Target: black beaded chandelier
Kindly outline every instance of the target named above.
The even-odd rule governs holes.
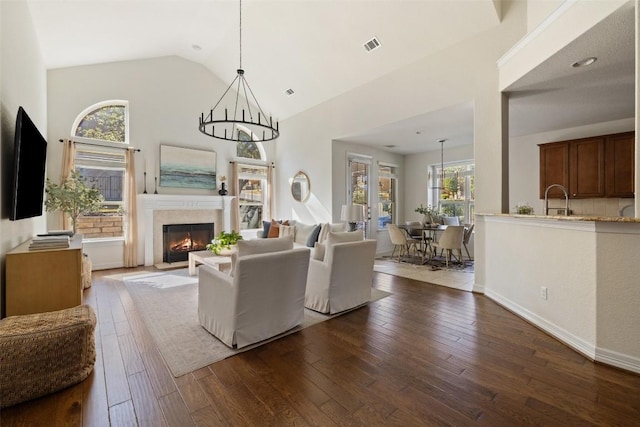
[[[251,141],[264,142],[274,140],[279,136],[278,122],[274,122],[271,116],[267,117],[264,113],[244,76],[244,71],[242,67],[242,0],[240,0],[239,26],[240,34],[240,64],[235,78],[208,114],[202,113],[199,119],[199,128],[200,132],[217,139],[236,142],[241,140],[239,135],[243,133],[249,136]],[[233,93],[232,89],[236,83],[234,107],[231,112],[225,106],[223,115],[221,109],[216,110],[229,93],[228,99],[232,99]],[[250,101],[258,108],[252,109]]]

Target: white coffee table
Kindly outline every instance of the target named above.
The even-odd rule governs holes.
[[[206,250],[202,251],[195,251],[189,252],[188,257],[188,263],[189,275],[196,275],[196,266],[199,264],[205,264],[221,270],[225,269],[230,267],[231,263],[231,257],[227,256],[215,255],[213,252]]]

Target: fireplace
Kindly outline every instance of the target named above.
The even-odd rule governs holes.
[[[214,223],[197,223],[195,224],[175,224],[163,225],[162,229],[163,239],[163,262],[171,263],[188,260],[188,253],[192,251],[198,251],[205,250],[208,243],[210,243],[214,236]]]

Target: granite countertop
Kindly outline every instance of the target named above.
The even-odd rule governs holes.
[[[617,217],[596,216],[574,215],[567,216],[559,215],[540,215],[532,214],[532,215],[496,213],[475,213],[476,216],[497,216],[519,218],[528,218],[543,219],[569,221],[582,221],[605,222],[615,222],[636,223],[640,223],[640,218],[630,217]]]

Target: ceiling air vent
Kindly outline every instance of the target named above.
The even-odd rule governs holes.
[[[294,93],[294,90],[290,88],[286,90],[285,93],[290,96],[291,95]]]
[[[363,44],[364,49],[368,52],[369,52],[379,47],[380,47],[380,43],[378,39],[374,36],[372,39]]]

